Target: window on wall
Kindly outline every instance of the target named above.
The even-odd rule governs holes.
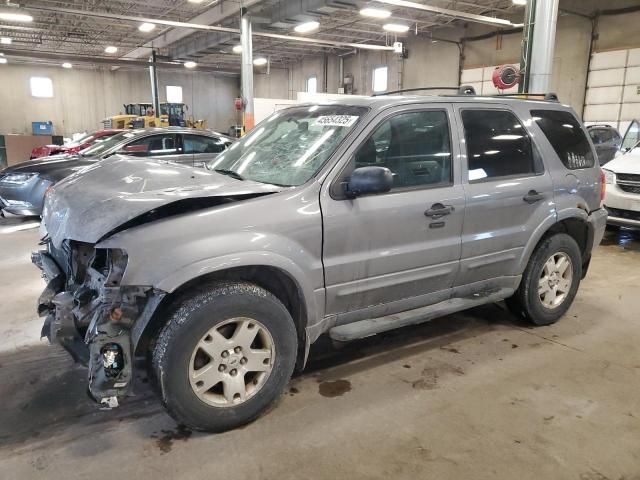
[[[373,92],[383,92],[387,90],[388,84],[388,66],[382,66],[376,67],[373,71]]]
[[[31,96],[39,98],[53,98],[53,87],[52,80],[47,77],[31,77],[30,82]]]
[[[317,78],[316,76],[312,76],[307,79],[306,91],[309,93],[317,93]]]
[[[183,94],[181,86],[166,86],[166,97],[168,103],[183,103]]]

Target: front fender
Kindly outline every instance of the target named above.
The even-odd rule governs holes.
[[[309,282],[306,269],[300,266],[291,259],[273,252],[261,251],[243,251],[242,255],[230,254],[198,261],[179,269],[168,276],[160,280],[155,287],[163,291],[170,293],[192,280],[206,275],[238,267],[272,267],[278,269],[291,278],[298,287],[303,296],[308,320],[313,324],[319,317],[320,313],[317,307],[313,285]]]

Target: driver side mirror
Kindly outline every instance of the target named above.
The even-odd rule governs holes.
[[[377,166],[369,166],[355,169],[345,185],[345,193],[347,197],[352,199],[362,195],[386,193],[390,191],[393,185],[393,174],[388,168]]]

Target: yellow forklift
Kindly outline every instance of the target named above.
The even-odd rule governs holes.
[[[162,117],[167,117],[170,126],[180,126],[197,129],[207,129],[207,121],[202,119],[195,120],[193,116],[187,117],[188,106],[183,103],[161,103],[161,109]]]
[[[104,129],[148,128],[147,127],[161,127],[169,126],[168,117],[164,116],[156,117],[153,110],[153,105],[150,103],[131,103],[123,105],[126,112],[109,117],[102,121]]]
[[[187,118],[186,115],[188,108],[184,103],[169,103],[165,102],[160,104],[160,117],[156,116],[152,103],[134,103],[124,105],[126,113],[113,116],[106,119],[102,122],[105,129],[145,128],[156,127],[180,126],[198,129],[206,129],[207,125],[206,120],[195,120],[192,116]]]

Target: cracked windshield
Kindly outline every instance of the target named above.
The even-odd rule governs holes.
[[[284,186],[295,186],[303,184],[317,173],[346,136],[354,127],[368,109],[361,107],[330,105],[332,106],[315,106],[289,109],[274,114],[259,125],[239,142],[234,145],[225,153],[210,163],[207,168],[241,180],[249,180]]]

